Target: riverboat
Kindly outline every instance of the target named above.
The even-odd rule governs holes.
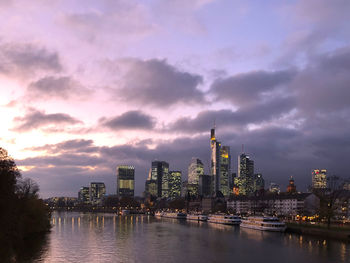
[[[187,220],[202,221],[206,221],[208,220],[208,216],[207,215],[197,214],[188,214],[187,216]]]
[[[247,228],[259,230],[264,231],[283,232],[286,230],[286,226],[284,222],[280,221],[277,217],[249,217],[247,218],[242,220],[242,224],[240,226],[243,228]]]
[[[155,213],[155,217],[162,217],[163,216],[163,212],[159,211],[158,211],[156,212]]]
[[[233,215],[217,214],[213,214],[208,216],[208,222],[213,223],[223,224],[228,225],[238,225],[241,223],[241,219],[239,216]]]

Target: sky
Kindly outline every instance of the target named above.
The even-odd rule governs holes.
[[[42,197],[59,196],[76,196],[79,189],[93,181],[105,182],[108,194],[116,193],[116,165],[135,165],[136,195],[142,194],[152,160],[164,160],[170,164],[170,170],[183,170],[183,180],[187,179],[187,168],[193,156],[203,160],[207,173],[210,159],[210,129],[216,124],[217,139],[231,148],[233,173],[237,170],[237,157],[243,148],[255,162],[255,171],[263,174],[267,186],[271,181],[280,184],[283,191],[292,175],[298,190],[305,190],[311,182],[311,169],[327,169],[329,174],[349,178],[350,135],[350,0],[267,1],[221,0],[79,0],[75,1],[65,0],[0,0],[0,82],[0,147],[5,148],[16,161],[24,177],[32,178],[39,184]]]

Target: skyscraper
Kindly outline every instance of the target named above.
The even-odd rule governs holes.
[[[212,185],[211,187],[212,181],[212,177],[209,175],[204,175],[204,174],[199,176],[199,195],[204,197],[208,197],[211,195],[211,191]]]
[[[91,182],[90,185],[90,202],[93,204],[97,204],[101,203],[104,196],[105,196],[106,190],[105,184],[102,182]]]
[[[235,183],[237,186],[239,190],[239,194],[242,195],[249,195],[253,193],[254,191],[254,161],[250,159],[250,157],[244,153],[242,153],[242,154],[238,156],[238,175],[235,179]]]
[[[181,195],[181,190],[182,178],[181,180],[182,175],[181,171],[170,171],[169,174],[169,198],[171,199],[175,199],[180,197]]]
[[[199,185],[198,187],[199,181],[199,176],[204,174],[204,166],[201,160],[197,158],[193,157],[190,164],[188,168],[188,185],[190,185],[193,193],[193,195],[198,195],[198,191]]]
[[[221,152],[221,143],[216,140],[215,133],[215,128],[211,129],[211,172],[213,184],[212,185],[213,189],[213,193],[215,196],[217,192],[220,191],[220,171],[221,165],[220,167],[221,160],[220,156]]]
[[[280,187],[279,184],[278,184],[271,182],[269,187],[269,191],[272,193],[278,193],[279,195],[280,191]]]
[[[153,161],[152,164],[151,176],[151,180],[155,180],[157,183],[157,197],[166,198],[168,198],[169,192],[169,165],[167,162],[161,161]]]
[[[317,169],[312,171],[312,188],[315,189],[323,189],[327,188],[327,170],[323,169],[324,170]]]
[[[117,166],[117,195],[119,198],[126,197],[134,197],[134,186],[135,180],[134,182],[135,173],[135,169],[133,166],[123,165],[119,165],[121,166]]]
[[[254,174],[253,183],[253,193],[258,193],[264,190],[265,184],[265,182],[261,173],[257,173],[259,174]]]
[[[232,178],[231,177],[231,162],[230,147],[228,146],[222,146],[220,152],[220,190],[224,196],[228,196],[232,193],[232,189],[230,187]]]

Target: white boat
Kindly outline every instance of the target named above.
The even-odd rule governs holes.
[[[233,215],[217,214],[213,214],[208,216],[208,222],[213,223],[223,224],[228,225],[238,225],[241,223],[241,219],[239,216]]]
[[[121,210],[120,214],[124,216],[127,215],[131,214],[130,213],[130,210]]]
[[[187,214],[187,220],[203,221],[207,221],[208,220],[208,216],[200,214]]]
[[[162,217],[163,216],[163,212],[159,211],[158,210],[155,214],[155,217]]]
[[[186,219],[186,215],[187,216],[185,213],[177,212],[163,212],[162,217],[169,218],[182,219]]]
[[[245,219],[242,219],[242,222],[241,227],[265,231],[283,232],[286,230],[286,226],[284,222],[282,222],[276,217],[249,217]]]

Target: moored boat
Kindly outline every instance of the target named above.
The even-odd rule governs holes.
[[[241,227],[265,231],[282,232],[286,231],[286,226],[284,222],[282,222],[276,217],[249,217],[247,218],[242,220],[242,222]]]
[[[155,213],[155,217],[162,217],[163,213],[164,212],[158,211],[156,212]]]
[[[208,222],[213,223],[223,224],[228,225],[238,225],[241,223],[241,219],[239,216],[233,215],[217,214],[213,214],[208,216]]]

